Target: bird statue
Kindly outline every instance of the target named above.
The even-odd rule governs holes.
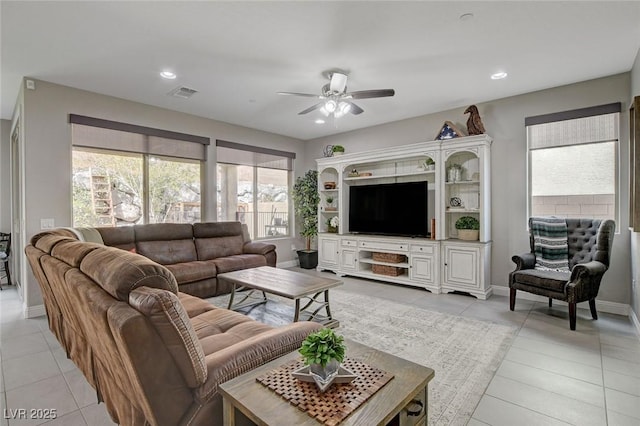
[[[469,135],[477,135],[485,133],[485,129],[480,116],[478,109],[475,105],[470,105],[464,112],[465,114],[470,113],[470,115],[467,121],[467,129]]]

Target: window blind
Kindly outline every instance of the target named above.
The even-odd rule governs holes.
[[[531,150],[564,146],[615,141],[619,140],[619,121],[620,103],[607,105],[534,117],[527,117],[525,121],[529,148]]]
[[[206,148],[209,143],[209,138],[202,137],[122,123],[71,114],[69,118],[72,128],[72,145],[76,147],[94,148],[162,156],[205,161],[206,157]]]
[[[217,140],[216,144],[217,162],[220,163],[251,166],[274,169],[286,170],[293,171],[293,161],[296,157],[295,153],[260,147],[258,147],[221,140]]]

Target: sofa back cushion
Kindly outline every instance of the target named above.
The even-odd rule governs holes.
[[[167,347],[187,384],[191,388],[195,388],[203,384],[207,378],[207,370],[204,353],[188,316],[177,296],[169,291],[153,288],[141,287],[131,292],[129,300],[130,305],[147,317],[153,325]]]
[[[196,249],[197,249],[198,260],[209,260],[224,257],[242,254],[244,242],[241,222],[217,222],[215,223],[197,223],[193,225]]]
[[[134,226],[123,226],[121,227],[107,227],[95,228],[100,234],[105,245],[115,247],[129,251],[135,251],[136,246],[135,241]]]
[[[134,226],[137,253],[138,253],[158,263],[165,265],[193,261],[197,260],[196,249],[193,239],[193,228],[191,224],[180,224],[166,223],[164,224],[158,224],[138,225]]]
[[[145,257],[112,247],[99,247],[87,254],[80,263],[80,270],[94,281],[108,293],[119,300],[128,302],[130,292],[136,288],[144,286],[163,289],[177,294],[178,290],[176,280],[168,269]]]

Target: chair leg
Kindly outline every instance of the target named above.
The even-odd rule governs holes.
[[[515,306],[516,294],[516,289],[514,288],[510,288],[510,310],[513,311],[514,311]]]
[[[569,303],[569,311],[570,329],[575,331],[576,327],[576,303]]]
[[[10,262],[6,261],[3,263],[5,264],[5,268],[6,272],[8,285],[11,285],[11,279],[9,267],[9,263]]]
[[[599,319],[598,318],[598,317],[596,309],[595,298],[589,300],[589,304],[591,312],[592,318],[595,320]]]
[[[548,305],[551,309],[552,305],[552,298],[549,298],[548,301]]]

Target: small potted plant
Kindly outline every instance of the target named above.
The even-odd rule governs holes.
[[[343,146],[339,145],[334,145],[332,149],[333,153],[334,156],[338,156],[344,154],[345,150],[345,149]]]
[[[427,157],[423,164],[423,167],[425,171],[430,171],[435,170],[435,162],[431,157]]]
[[[462,240],[474,241],[479,239],[479,229],[480,225],[479,221],[475,217],[469,216],[463,216],[458,219],[455,224],[455,227],[458,231],[458,238]]]
[[[339,218],[338,216],[334,216],[332,217],[327,219],[327,232],[333,233],[337,233],[338,231],[339,222]]]
[[[331,328],[326,328],[311,334],[304,340],[299,351],[303,358],[305,365],[309,365],[311,375],[323,385],[327,384],[335,377],[339,370],[340,364],[344,359],[346,348],[343,337],[338,335]]]
[[[327,203],[325,210],[328,211],[335,211],[338,209],[333,205],[334,201],[334,197],[332,196],[327,196],[326,199],[326,205]]]

